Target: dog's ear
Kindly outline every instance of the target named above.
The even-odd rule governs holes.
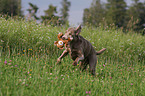
[[[81,25],[80,25],[76,28],[75,33],[76,31],[76,35],[79,35],[81,31]]]

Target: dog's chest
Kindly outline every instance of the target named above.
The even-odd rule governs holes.
[[[74,61],[80,54],[80,52],[76,49],[71,49],[70,54],[71,57]]]
[[[74,60],[79,56],[80,56],[81,53],[79,48],[80,47],[76,46],[72,45],[74,46],[68,45],[69,51],[69,53],[72,59]]]

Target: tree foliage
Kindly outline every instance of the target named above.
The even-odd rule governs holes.
[[[104,14],[105,14],[105,10],[103,4],[102,5],[100,0],[93,0],[93,1],[90,8],[88,8],[84,9],[83,19],[83,23],[85,24],[89,24],[87,23],[97,26],[99,26],[99,23],[102,22]]]
[[[68,16],[69,16],[68,12],[71,5],[71,3],[70,2],[66,0],[62,0],[61,4],[62,6],[61,11],[60,9],[61,12],[62,24],[66,24],[68,21]]]
[[[18,15],[19,16],[23,16],[23,12],[21,10],[21,0],[0,0],[0,14],[6,14],[10,16],[14,16]]]
[[[90,8],[88,8],[84,9],[83,20],[83,24],[90,24],[97,27],[99,24],[100,22],[101,24],[103,23],[107,24],[109,27],[111,23],[112,24],[118,27],[124,28],[124,29],[128,30],[141,32],[142,32],[142,30],[144,35],[145,33],[143,29],[145,28],[145,2],[143,3],[138,0],[133,0],[133,4],[131,6],[127,6],[125,0],[106,0],[109,2],[105,3],[99,2],[102,0],[93,0],[93,1]]]
[[[36,16],[36,14],[39,8],[35,5],[31,3],[29,3],[30,8],[26,10],[29,12],[29,18],[33,17],[35,20],[39,20],[39,17]]]
[[[144,28],[145,28],[145,2],[143,3],[139,2],[139,0],[132,0],[134,1],[132,5],[129,7],[128,12],[128,19],[129,21],[127,27],[130,31],[131,29],[136,31],[141,30]],[[145,30],[144,30],[140,32],[144,32],[142,33],[145,34]]]
[[[49,5],[47,10],[43,11],[45,12],[45,15],[43,16],[41,16],[42,21],[45,25],[49,25],[47,24],[52,25],[56,25],[54,26],[59,25],[59,16],[56,16],[57,11],[57,7],[52,5]]]
[[[106,5],[106,17],[105,15],[107,23],[109,24],[113,24],[113,22],[116,26],[121,27],[124,25],[125,18],[126,14],[126,10],[127,6],[125,1],[123,0],[108,0],[108,3]]]

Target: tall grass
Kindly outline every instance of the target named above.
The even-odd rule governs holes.
[[[57,59],[60,55],[62,51],[57,49],[53,42],[57,40],[57,35],[60,31],[64,33],[67,27],[56,27],[46,26],[33,22],[19,21],[11,19],[5,20],[4,18],[0,18],[0,57],[1,55],[0,62],[0,96],[19,95],[31,95],[62,96],[60,95],[69,96],[87,96],[85,95],[93,96],[97,95],[101,96],[103,95],[114,96],[118,95],[133,96],[133,95],[142,96],[145,94],[145,64],[144,60],[145,56],[145,39],[142,35],[129,33],[125,35],[121,30],[113,29],[108,28],[104,29],[101,27],[98,28],[84,27],[82,29],[81,35],[85,38],[90,41],[96,50],[99,50],[103,48],[107,48],[106,52],[99,56],[98,57],[98,62],[96,68],[96,77],[91,76],[88,71],[81,72],[78,67],[72,66],[72,61],[69,56],[64,58],[61,65],[55,65]]]

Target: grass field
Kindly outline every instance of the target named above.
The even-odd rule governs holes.
[[[133,33],[129,32],[125,34],[120,30],[115,29],[106,27],[107,28],[98,27],[100,28],[83,27],[81,35],[92,43],[96,50],[99,50],[103,48],[108,48],[102,55],[98,56],[97,55],[98,59],[96,69],[96,77],[92,77],[88,71],[81,72],[77,65],[76,67],[72,66],[72,61],[69,56],[64,58],[61,65],[55,65],[57,59],[64,50],[57,49],[53,42],[57,40],[57,34],[60,32],[64,32],[69,27],[53,27],[49,26],[39,25],[34,22],[19,21],[11,19],[5,20],[4,18],[0,18],[0,81],[0,95],[3,96],[66,96],[144,96],[145,94],[145,41],[145,37],[138,34]]]

